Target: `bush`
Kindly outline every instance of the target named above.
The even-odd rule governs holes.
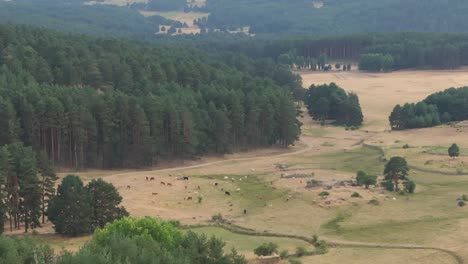
[[[198,198],[198,203],[202,203],[203,199],[200,195]]]
[[[297,257],[301,257],[305,255],[307,252],[307,250],[303,247],[297,247],[296,252],[297,253],[295,253]]]
[[[391,181],[387,181],[383,182],[383,187],[388,191],[393,192],[394,190],[394,183]]]
[[[289,255],[289,254],[288,250],[284,250],[280,252],[280,255],[281,259],[286,259]]]
[[[377,199],[371,199],[368,203],[368,204],[377,206],[381,204],[380,203]]]
[[[289,263],[292,264],[302,264],[302,263],[299,259],[293,258],[294,259],[289,259]]]
[[[462,200],[459,200],[457,203],[458,206],[460,207],[464,207],[466,204],[466,202]]]
[[[330,193],[326,191],[321,191],[323,192],[319,193],[319,196],[323,197],[331,195],[330,194]]]
[[[409,144],[405,144],[404,146],[403,144],[403,149],[407,149],[410,148]]]
[[[223,216],[219,213],[214,215],[213,215],[211,219],[214,222],[220,223],[224,222],[224,220]]]
[[[354,192],[351,196],[353,198],[361,198],[362,197],[358,192]]]
[[[468,200],[468,196],[464,194],[463,194],[461,198],[463,201],[467,202]]]
[[[255,255],[260,256],[270,256],[274,254],[274,253],[278,253],[278,245],[274,244],[276,243],[269,242],[271,243],[265,243],[254,249],[254,251]]]
[[[328,251],[328,246],[326,242],[327,241],[322,240],[318,240],[320,241],[317,241],[314,245],[316,249],[316,252],[319,254],[326,254]]]
[[[405,182],[405,190],[409,193],[414,193],[416,188],[416,185],[414,181],[408,180],[409,181]]]

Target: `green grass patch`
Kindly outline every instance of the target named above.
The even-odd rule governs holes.
[[[321,228],[322,228],[337,234],[341,234],[343,231],[343,229],[340,224],[346,220],[347,219],[351,217],[351,214],[348,212],[339,212],[336,217],[322,224]]]
[[[215,227],[204,227],[202,228],[197,228],[190,230],[196,233],[203,234],[209,237],[215,236],[215,237],[223,239],[226,243],[226,249],[234,248],[241,253],[253,253],[254,248],[258,247],[262,244],[271,242],[276,244],[279,246],[279,250],[287,250],[293,253],[297,247],[304,247],[307,249],[311,250],[311,245],[303,241],[294,239],[284,238],[265,237],[259,236],[252,236],[236,234],[221,228]]]
[[[306,135],[309,135],[315,137],[324,137],[328,133],[326,129],[324,127],[320,127],[318,128],[306,128],[302,129],[302,133]]]
[[[380,154],[379,150],[362,147],[356,149],[326,154],[319,156],[315,160],[323,163],[324,164],[319,166],[324,169],[339,170],[341,171],[352,172],[354,173],[360,170],[362,170],[372,174],[378,174],[382,173],[384,167],[384,163],[380,159]]]

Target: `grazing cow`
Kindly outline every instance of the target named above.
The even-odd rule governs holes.
[[[158,193],[152,193],[152,195],[158,195]]]
[[[149,179],[147,176],[146,178],[147,182]]]
[[[226,190],[225,195],[230,196],[231,194],[231,193],[227,191]]]
[[[185,180],[189,180],[189,177],[187,176],[183,176],[183,178],[181,179]]]
[[[162,185],[166,185],[166,183],[164,182],[159,183]]]
[[[187,197],[187,200],[192,200],[192,197]]]
[[[152,177],[151,176],[150,181],[154,181],[155,179],[156,178]]]
[[[131,189],[131,186],[129,185],[128,184],[126,188],[128,189]]]
[[[202,187],[198,186],[198,190],[202,189],[200,188]]]
[[[244,211],[244,215],[247,214],[247,210],[245,208]]]
[[[217,182],[213,185],[218,186],[218,183]]]
[[[167,186],[172,186],[172,184],[171,183],[167,183]]]

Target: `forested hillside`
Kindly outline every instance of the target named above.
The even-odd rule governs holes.
[[[292,1],[288,0],[259,0],[255,1],[245,0],[208,0],[205,10],[211,14],[205,25],[214,28],[236,28],[249,25],[252,33],[270,33],[279,34],[312,33],[324,35],[332,35],[355,32],[409,31],[426,32],[467,32],[468,21],[464,19],[468,2],[461,0],[427,0],[423,1],[415,0],[325,0],[321,1],[299,0]]]
[[[271,62],[259,60],[255,61],[242,56],[229,55],[214,57],[192,48],[97,39],[53,33],[43,30],[10,26],[0,26],[0,105],[1,121],[0,145],[21,141],[37,151],[44,150],[55,164],[78,167],[132,167],[152,165],[165,158],[188,158],[205,153],[224,153],[237,150],[279,144],[285,146],[293,144],[299,134],[299,124],[296,118],[297,111],[291,97],[292,90],[300,86],[299,80],[286,69]]]

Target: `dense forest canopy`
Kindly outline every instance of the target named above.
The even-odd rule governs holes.
[[[324,121],[331,120],[339,125],[354,126],[361,126],[363,121],[363,116],[358,97],[356,94],[348,93],[343,89],[334,83],[330,84],[318,85],[319,86],[313,85],[308,90],[305,101],[308,109],[314,120]]]
[[[425,32],[467,32],[468,26],[468,21],[464,19],[468,2],[461,0],[449,0],[445,1],[435,0],[378,0],[325,0],[321,1],[301,0],[292,1],[288,0],[207,0],[207,4],[204,10],[211,13],[206,23],[206,27],[221,28],[236,28],[246,26],[250,26],[251,33],[262,34],[296,34],[311,33],[325,35],[335,35],[356,32],[395,32],[402,31]]]
[[[464,87],[460,88],[451,88],[441,92],[435,93],[429,96],[421,102],[414,104],[396,105],[389,118],[392,129],[397,130],[401,130],[415,128],[422,128],[436,126],[442,123],[446,123],[450,122],[468,120],[468,87]]]
[[[58,34],[43,30],[9,26],[0,26],[0,48],[3,52],[0,58],[0,108],[2,127],[0,145],[21,141],[37,151],[43,150],[56,164],[77,167],[132,167],[152,165],[165,158],[188,158],[205,153],[224,153],[236,150],[278,144],[286,146],[294,143],[300,132],[296,108],[291,97],[292,91],[300,86],[299,79],[285,68],[265,60],[254,61],[246,57],[232,55],[212,56],[192,48],[98,39]]]

